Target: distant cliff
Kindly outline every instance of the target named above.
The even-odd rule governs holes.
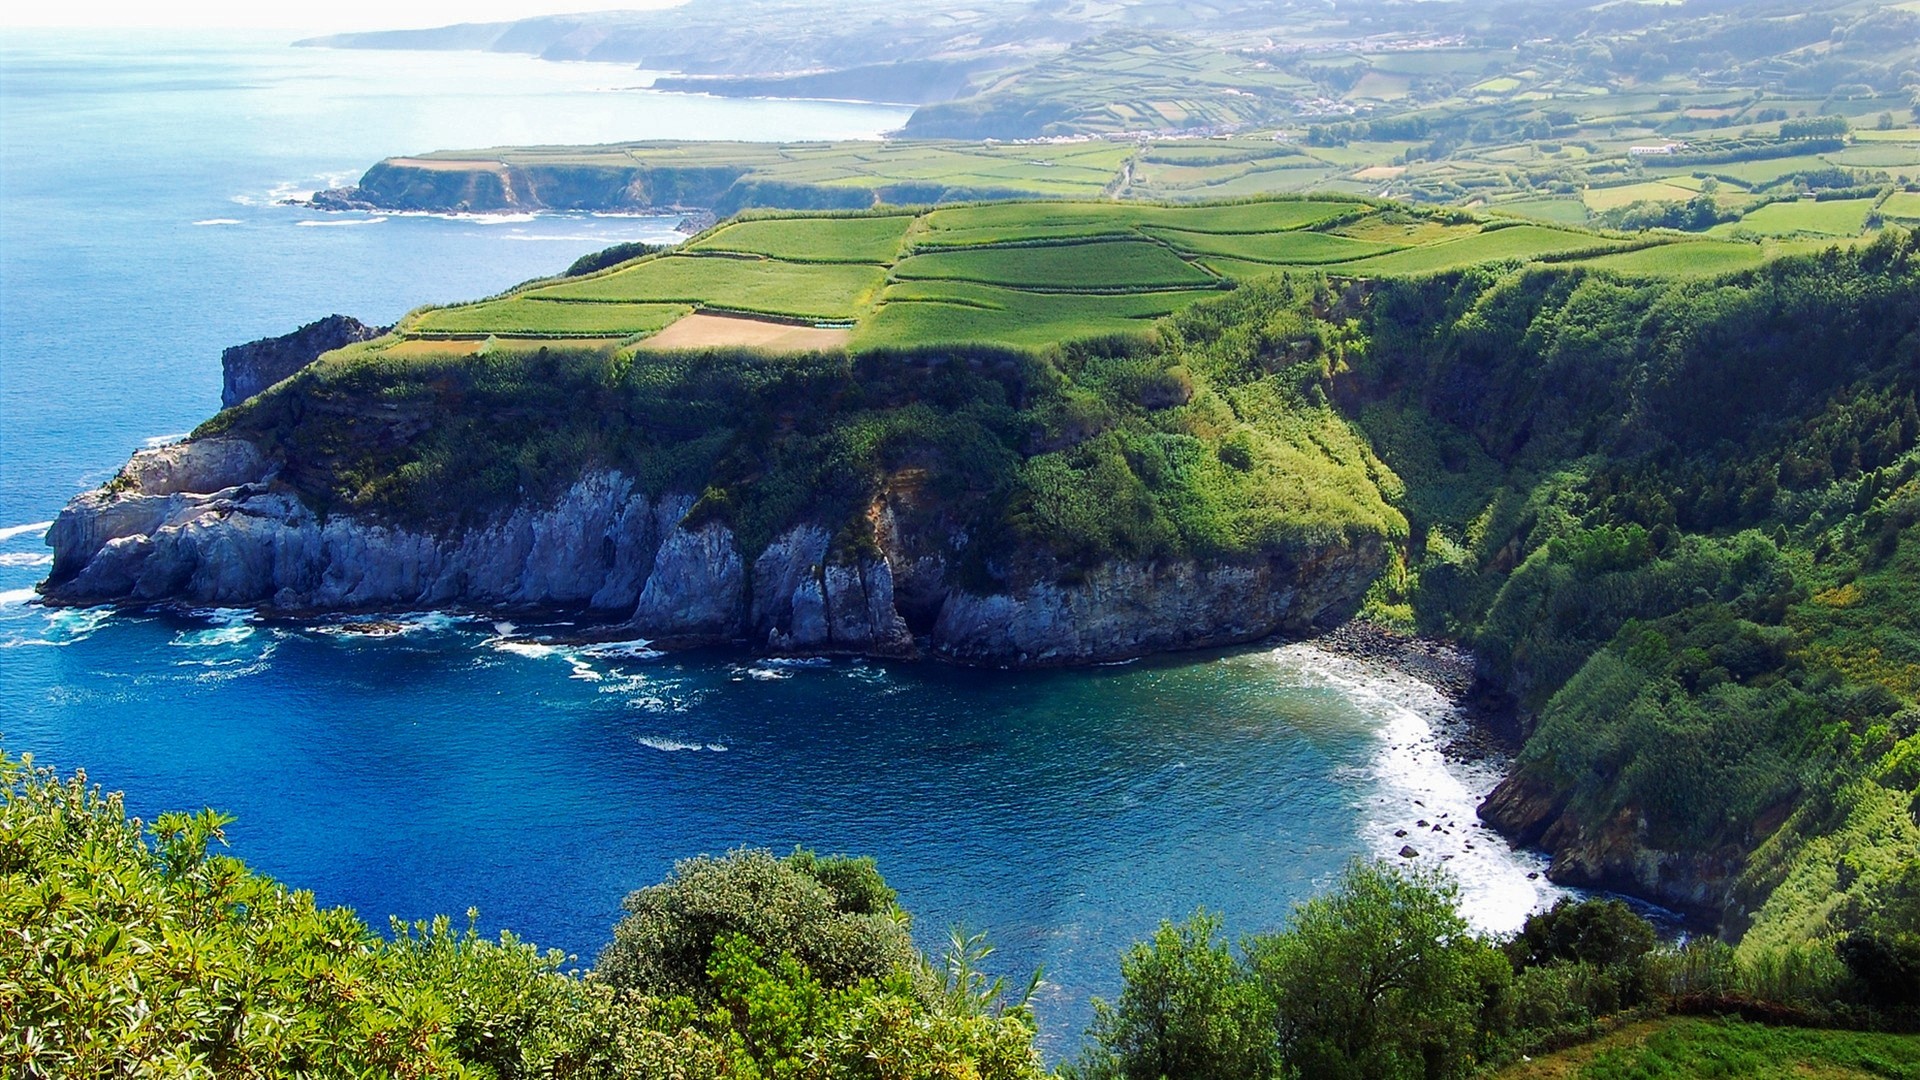
[[[650,213],[706,212],[724,218],[745,209],[858,210],[889,202],[896,205],[1019,197],[1026,193],[1012,187],[905,181],[861,185],[781,179],[764,171],[766,148],[747,151],[724,164],[659,164],[617,160],[617,147],[590,148],[599,161],[498,160],[484,153],[388,159],[371,166],[355,186],[317,192],[307,204],[317,209],[473,213],[551,210]]]

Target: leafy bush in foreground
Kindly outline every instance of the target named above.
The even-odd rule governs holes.
[[[161,815],[150,828],[126,815],[121,797],[0,753],[0,1075],[12,1077],[169,1076],[758,1078],[1019,1080],[1040,1076],[1031,1013],[983,981],[973,965],[986,951],[976,938],[937,968],[912,948],[891,894],[869,861],[745,852],[683,865],[671,883],[639,894],[646,917],[615,943],[609,979],[561,971],[568,958],[503,935],[496,941],[452,930],[444,918],[375,935],[347,908],[318,909],[310,893],[292,891],[211,850],[228,818],[214,812]],[[769,921],[747,919],[762,884],[764,897],[786,900]]]

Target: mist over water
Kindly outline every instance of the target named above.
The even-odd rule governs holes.
[[[1472,806],[1492,777],[1446,764],[1437,749],[1447,705],[1432,689],[1302,646],[1065,672],[999,673],[914,664],[762,662],[731,654],[659,655],[641,643],[576,649],[518,639],[539,629],[425,613],[400,617],[404,632],[374,637],[341,622],[264,622],[242,612],[49,611],[29,603],[48,567],[44,529],[70,494],[107,478],[132,450],[184,434],[218,407],[220,348],[338,311],[383,323],[422,303],[486,296],[619,240],[672,238],[673,219],[549,215],[488,219],[313,214],[274,201],[351,178],[379,156],[452,146],[679,137],[829,138],[873,136],[905,120],[895,107],[689,98],[636,91],[642,72],[503,56],[296,51],[264,37],[11,33],[0,45],[0,745],[125,790],[135,814],[212,805],[234,813],[233,852],[325,902],[354,905],[372,924],[480,907],[483,922],[592,959],[628,890],[661,879],[677,858],[745,845],[873,854],[932,946],[953,922],[990,931],[1011,982],[1044,964],[1043,1040],[1055,1053],[1071,1046],[1088,1017],[1087,996],[1116,993],[1119,949],[1204,903],[1240,931],[1274,926],[1357,855],[1393,855],[1406,840],[1459,875],[1475,922],[1505,929],[1549,895],[1535,862],[1472,825]]]

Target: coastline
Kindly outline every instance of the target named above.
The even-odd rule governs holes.
[[[1323,650],[1427,683],[1446,696],[1462,722],[1445,733],[1444,749],[1450,757],[1465,763],[1498,762],[1508,766],[1525,743],[1513,698],[1478,675],[1476,658],[1470,649],[1449,640],[1409,634],[1357,616],[1305,641]]]

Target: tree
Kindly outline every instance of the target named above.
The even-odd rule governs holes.
[[[1089,1033],[1095,1044],[1064,1069],[1062,1075],[1082,1080],[1256,1080],[1276,1074],[1273,1008],[1262,986],[1223,939],[1221,917],[1201,911],[1182,923],[1163,922],[1151,941],[1135,943],[1121,960],[1125,985],[1116,1006],[1095,998],[1095,1019]]]
[[[1563,897],[1551,909],[1529,916],[1518,936],[1509,944],[1509,953],[1519,965],[1538,965],[1561,961],[1581,962],[1604,967],[1631,964],[1653,949],[1658,939],[1652,926],[1618,899],[1574,901]],[[1648,635],[1659,639],[1658,632],[1646,631]]]
[[[1496,949],[1471,933],[1458,911],[1458,888],[1439,871],[1407,871],[1385,864],[1357,863],[1349,867],[1335,891],[1299,906],[1285,932],[1250,943],[1249,958],[1276,1006],[1279,1049],[1288,1068],[1298,1075],[1335,1080],[1434,1079],[1467,1075],[1483,1051],[1485,1023],[1511,979],[1510,966]]]
[[[908,920],[868,859],[822,858],[802,850],[782,859],[765,850],[736,850],[719,859],[704,856],[680,861],[667,881],[632,893],[622,902],[629,914],[615,926],[614,937],[598,958],[597,973],[611,985],[661,996],[683,994],[704,1002],[712,996],[709,968],[721,938],[736,934],[767,956],[789,955],[828,988],[848,987],[864,979],[878,981],[915,967],[919,959],[908,934]]]

